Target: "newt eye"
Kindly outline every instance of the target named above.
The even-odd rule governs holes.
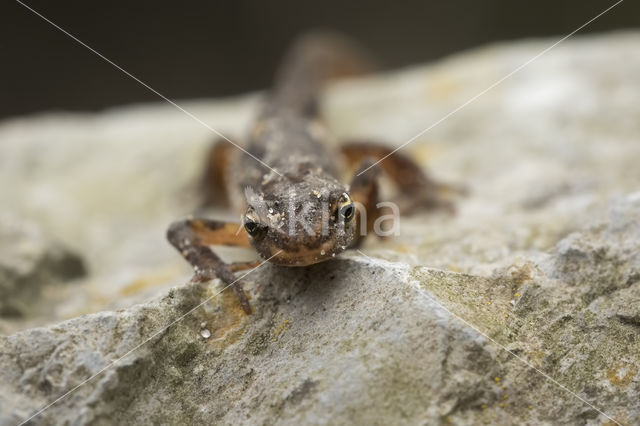
[[[259,225],[257,222],[245,218],[244,225],[244,226],[246,230],[249,234],[255,234],[259,227]]]
[[[340,214],[342,218],[344,218],[345,222],[347,222],[354,218],[355,210],[354,204],[350,202],[340,208]]]
[[[255,236],[266,227],[261,223],[259,218],[253,210],[249,210],[244,216],[243,223],[244,227],[248,234]]]

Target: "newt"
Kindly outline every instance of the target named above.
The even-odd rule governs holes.
[[[265,260],[282,266],[302,267],[331,259],[348,248],[356,247],[373,228],[375,220],[383,213],[377,207],[379,199],[379,178],[383,171],[395,184],[403,212],[420,209],[452,209],[452,201],[446,196],[448,187],[433,180],[410,158],[382,144],[370,141],[353,141],[337,144],[321,119],[319,103],[322,86],[327,80],[364,73],[372,69],[373,60],[354,42],[338,34],[314,33],[300,39],[290,49],[276,75],[275,84],[267,96],[248,137],[244,152],[225,140],[215,141],[207,159],[206,183],[211,202],[228,204],[242,215],[242,224],[201,218],[186,219],[172,223],[167,232],[167,239],[195,269],[195,280],[206,281],[217,277],[234,291],[244,311],[250,315],[251,307],[241,281],[235,279],[234,272],[255,267],[257,262],[226,263],[212,250],[212,246],[228,245],[253,248]],[[347,185],[342,180],[349,170],[358,170]]]

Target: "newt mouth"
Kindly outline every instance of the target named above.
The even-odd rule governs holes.
[[[322,246],[329,246],[327,247],[308,249],[303,247],[299,250],[293,251],[289,251],[276,248],[272,249],[273,253],[279,252],[276,256],[270,255],[265,258],[270,258],[269,262],[279,265],[288,266],[306,266],[326,261],[335,257],[346,249],[346,247],[335,246],[330,244]],[[264,257],[266,254],[260,254]]]

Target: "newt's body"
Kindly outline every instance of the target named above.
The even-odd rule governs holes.
[[[291,51],[278,75],[276,84],[251,132],[245,148],[250,155],[223,141],[217,143],[212,150],[208,174],[213,199],[228,202],[243,215],[243,225],[202,219],[191,219],[173,223],[168,232],[168,239],[194,267],[199,279],[219,278],[234,289],[245,311],[250,313],[250,306],[240,282],[234,282],[234,271],[254,267],[255,263],[226,264],[210,249],[211,245],[235,245],[255,248],[261,257],[277,264],[289,266],[303,266],[330,259],[360,240],[360,223],[370,231],[375,220],[378,191],[378,165],[354,178],[348,186],[341,181],[348,165],[359,165],[362,170],[390,153],[389,149],[379,145],[360,143],[337,145],[319,120],[317,108],[317,94],[323,82],[329,78],[361,72],[367,65],[366,59],[350,42],[333,35],[314,35],[301,40]],[[429,208],[442,207],[450,208],[450,203],[440,197],[437,184],[430,180],[412,160],[396,153],[388,157],[379,165],[396,183],[405,206]]]

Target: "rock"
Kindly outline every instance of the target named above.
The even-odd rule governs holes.
[[[304,269],[265,265],[245,278],[256,313],[246,317],[230,292],[221,293],[219,282],[182,284],[191,272],[163,240],[165,226],[173,219],[196,210],[195,189],[201,158],[210,143],[210,133],[166,105],[134,107],[83,116],[54,114],[3,123],[0,134],[0,188],[15,215],[37,222],[47,234],[84,256],[92,273],[74,287],[75,296],[46,299],[59,309],[37,319],[42,324],[0,338],[0,424],[16,424],[47,408],[31,420],[37,424],[185,423],[248,424],[390,424],[567,424],[640,423],[640,191],[638,99],[640,92],[639,32],[568,39],[406,147],[409,154],[429,165],[433,175],[470,186],[470,194],[459,202],[457,216],[427,215],[401,219],[401,236],[387,241],[368,240],[362,250]],[[338,83],[328,90],[325,108],[331,126],[341,138],[369,136],[401,144],[553,43],[547,39],[492,46],[453,57],[433,65]],[[233,101],[186,103],[185,108],[231,135],[241,135],[257,99],[249,97]],[[37,155],[52,144],[47,157]]]
[[[16,318],[32,315],[34,310],[41,308],[38,303],[43,287],[58,284],[63,284],[85,275],[86,271],[82,260],[79,256],[45,237],[36,225],[28,223],[3,215],[0,219],[0,317]]]

